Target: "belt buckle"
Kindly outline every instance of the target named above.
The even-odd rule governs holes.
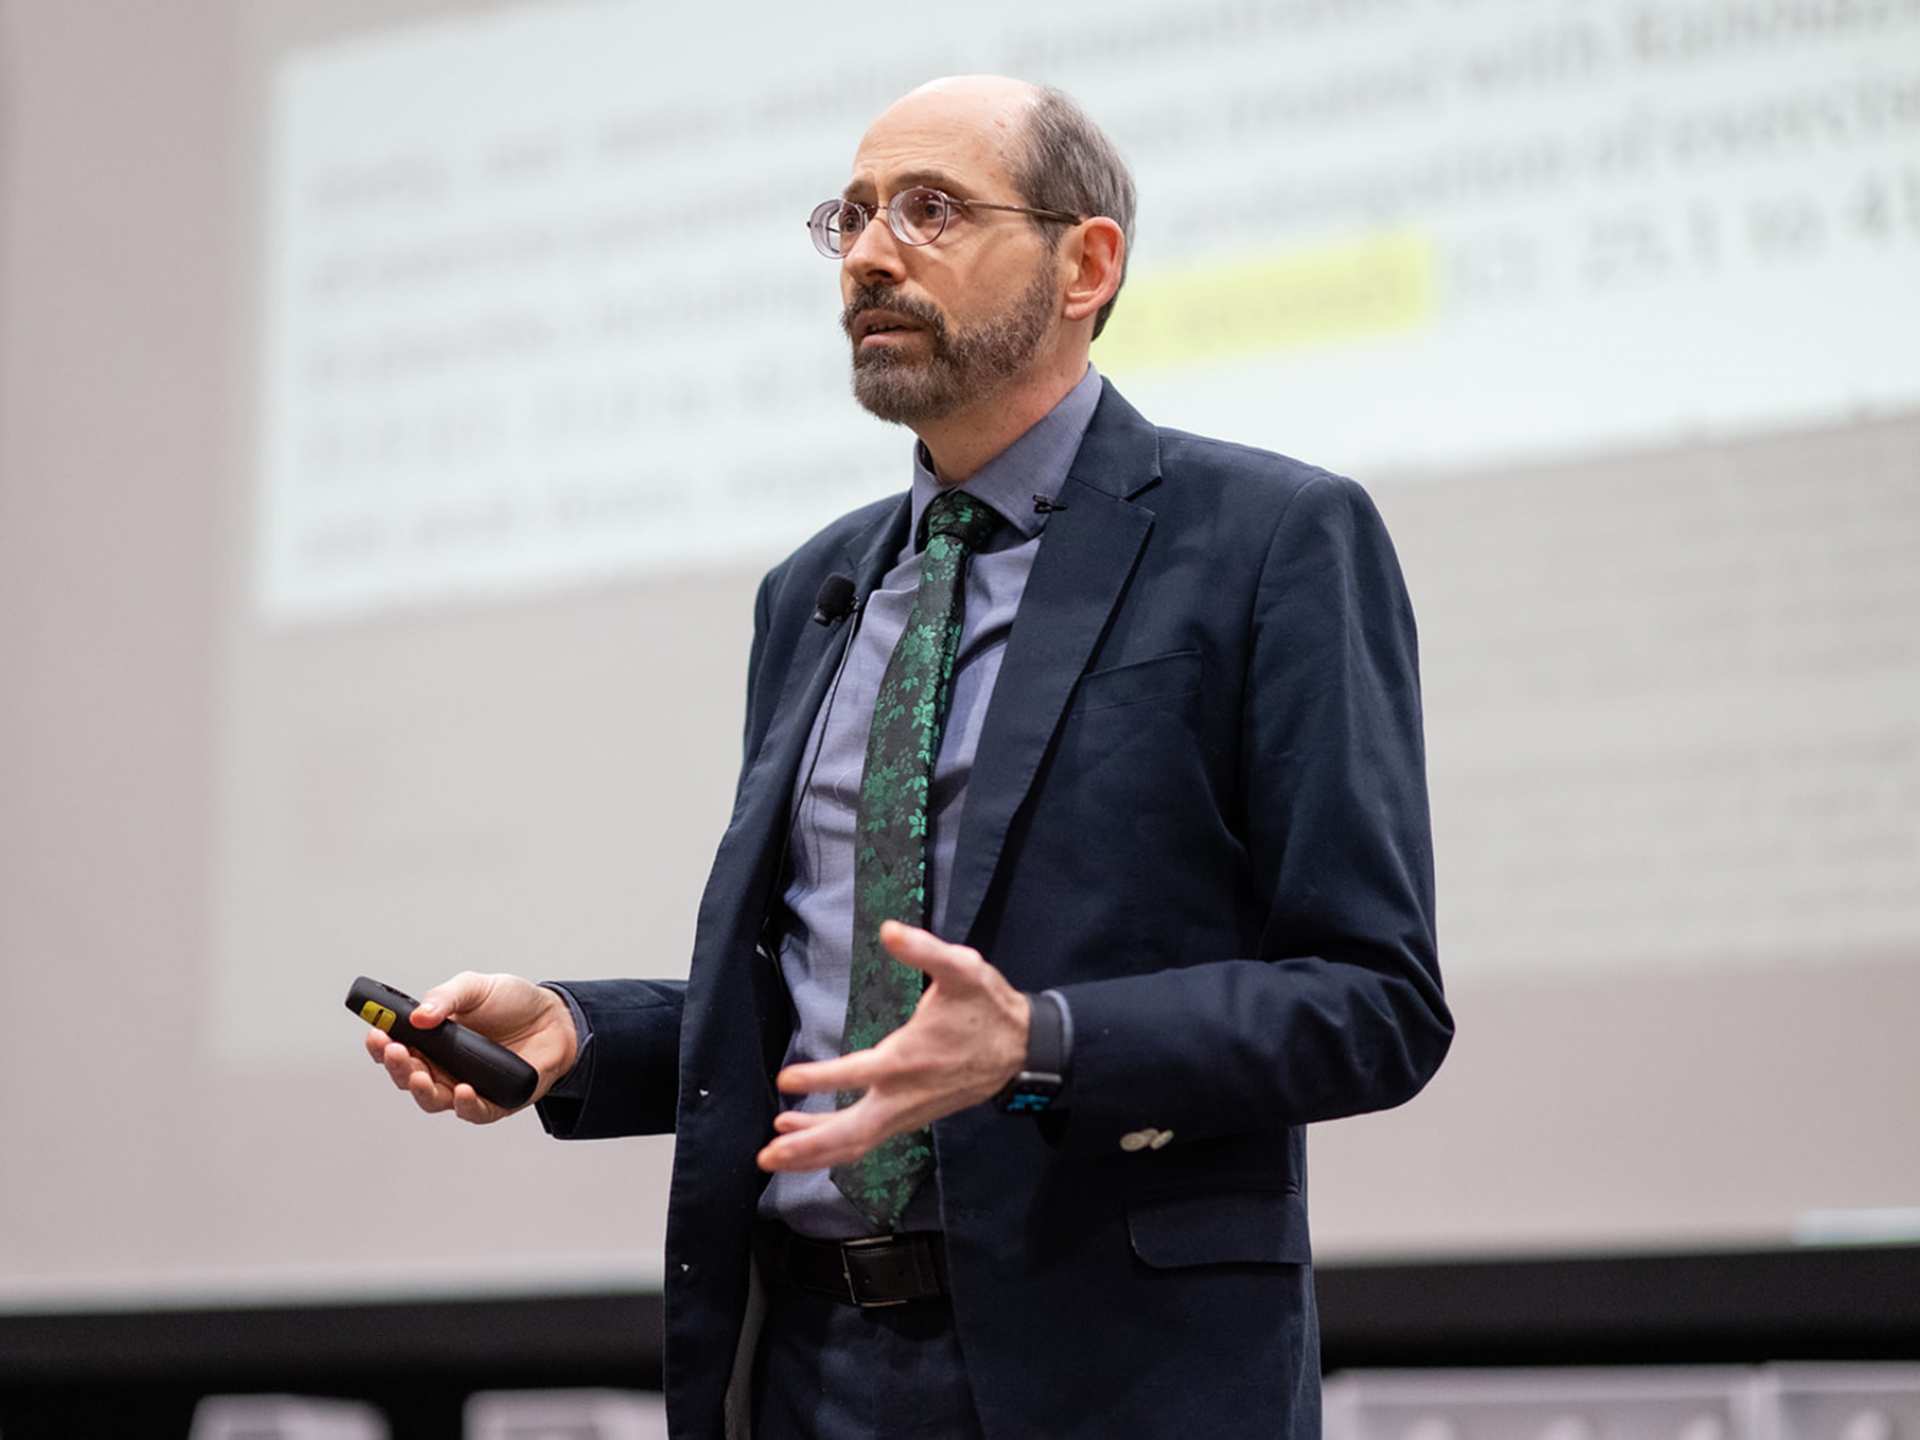
[[[906,1297],[895,1299],[874,1298],[862,1295],[850,1258],[854,1251],[876,1251],[894,1248],[898,1242],[894,1236],[876,1236],[844,1241],[840,1245],[841,1268],[851,1302],[860,1308],[888,1308],[909,1303]]]

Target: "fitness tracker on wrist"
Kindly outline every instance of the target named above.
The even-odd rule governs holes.
[[[1006,1114],[1036,1114],[1044,1112],[1056,1104],[1065,1085],[1067,1061],[1063,1014],[1059,1000],[1049,993],[1029,996],[1030,1012],[1028,1048],[1025,1066],[993,1098],[993,1103]]]

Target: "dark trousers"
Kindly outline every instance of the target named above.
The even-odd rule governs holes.
[[[942,1299],[865,1310],[792,1288],[776,1287],[768,1296],[768,1310],[755,1357],[752,1382],[754,1440],[979,1440],[981,1434],[948,1302]]]

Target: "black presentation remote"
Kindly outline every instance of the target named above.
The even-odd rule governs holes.
[[[354,1014],[430,1060],[452,1076],[471,1085],[479,1096],[510,1110],[525,1104],[532,1096],[539,1080],[535,1069],[511,1050],[449,1019],[432,1028],[416,1029],[409,1020],[418,1003],[413,997],[362,975],[354,981],[345,1004]]]

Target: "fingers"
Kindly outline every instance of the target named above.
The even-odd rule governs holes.
[[[491,1124],[502,1118],[510,1112],[478,1096],[472,1086],[463,1082],[455,1086],[452,1093],[453,1109],[458,1118],[473,1124]]]
[[[894,1072],[898,1065],[875,1050],[863,1050],[832,1060],[797,1064],[783,1068],[777,1077],[779,1091],[788,1094],[803,1094],[827,1091],[868,1089],[875,1080]]]
[[[492,989],[494,977],[469,971],[464,971],[450,979],[425,991],[409,1019],[412,1024],[420,1028],[432,1028],[449,1016],[457,1016],[477,1009],[485,1001]]]
[[[813,1113],[794,1110],[782,1112],[775,1116],[774,1127],[777,1133],[791,1133],[816,1126],[830,1119],[831,1113]]]
[[[436,1073],[422,1063],[414,1062],[420,1066],[409,1077],[407,1088],[420,1109],[428,1113],[438,1113],[453,1107],[453,1088],[436,1077]]]
[[[952,984],[976,981],[985,962],[977,950],[943,941],[930,931],[891,920],[882,923],[879,932],[881,943],[896,960],[924,972],[932,981]]]
[[[428,1113],[452,1112],[459,1118],[473,1124],[492,1124],[513,1112],[480,1097],[470,1084],[461,1082],[378,1029],[369,1026],[364,1043],[370,1058],[383,1066],[395,1087],[409,1093],[421,1110]]]
[[[453,1112],[458,1118],[473,1124],[492,1124],[511,1112],[479,1096],[470,1084],[459,1081],[377,1028],[369,1028],[364,1040],[368,1055],[385,1068],[393,1085],[407,1092],[422,1111],[429,1113]],[[448,1018],[469,1014],[484,1005],[500,981],[514,982],[516,977],[487,975],[465,971],[425,992],[409,1019],[416,1026],[429,1030]]]
[[[925,972],[931,979],[954,986],[978,985],[985,976],[994,973],[977,951],[940,940],[929,931],[888,920],[880,926],[880,940],[894,957]],[[879,1080],[901,1074],[904,1057],[898,1048],[883,1041],[881,1045],[832,1060],[788,1066],[777,1077],[778,1090],[790,1094],[816,1093],[827,1090],[865,1090]]]
[[[456,1082],[437,1067],[423,1060],[399,1042],[386,1041],[383,1036],[378,1056],[395,1087],[409,1093],[420,1108],[427,1113],[437,1113],[455,1107]],[[457,1087],[471,1091],[471,1087],[462,1085]],[[374,1049],[373,1042],[369,1041],[369,1050]]]
[[[757,1153],[756,1162],[763,1171],[804,1171],[824,1169],[859,1158],[886,1137],[876,1122],[876,1111],[865,1099],[848,1108],[822,1114],[787,1111],[776,1117],[775,1127],[780,1133]]]
[[[953,1108],[929,1101],[913,1105],[886,1102],[870,1095],[844,1109],[821,1114],[787,1111],[775,1118],[776,1137],[759,1151],[755,1162],[765,1171],[808,1171],[825,1169],[857,1160],[893,1135],[921,1128]]]
[[[424,1062],[419,1060],[402,1044],[383,1038],[377,1053],[388,1073],[389,1077],[398,1088],[407,1089],[412,1076],[416,1069],[425,1069]]]

